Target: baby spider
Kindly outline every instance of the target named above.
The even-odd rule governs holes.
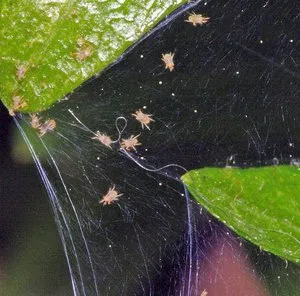
[[[86,46],[85,46],[79,49],[80,50],[72,54],[77,60],[82,61],[83,61],[89,57],[92,56],[93,52],[93,50],[92,46],[88,45]]]
[[[111,186],[108,191],[102,198],[99,202],[99,204],[108,205],[109,205],[119,200],[118,197],[124,195],[115,190],[115,185]]]
[[[49,119],[51,120],[47,120],[42,124],[38,127],[39,135],[41,137],[43,137],[46,133],[51,132],[56,128],[56,121],[53,119]]]
[[[141,123],[142,129],[144,129],[144,125],[149,131],[150,129],[148,125],[152,122],[150,121],[155,121],[150,117],[153,115],[149,114],[146,114],[141,111],[141,109],[140,109],[134,113],[130,114],[134,117]]]
[[[165,64],[165,69],[169,69],[171,73],[174,69],[174,60],[173,62],[174,56],[175,54],[171,52],[164,54],[162,54],[162,59],[161,59]]]
[[[30,115],[31,119],[31,122],[30,123],[32,128],[35,129],[39,129],[41,125],[40,120],[40,118],[34,113]]]
[[[22,64],[18,65],[20,66],[17,66],[16,72],[16,76],[18,80],[23,80],[21,79],[25,78],[27,70],[28,70],[26,66]]]
[[[76,52],[71,54],[78,60],[81,61],[83,61],[89,57],[92,56],[93,52],[93,48],[91,44],[89,44],[89,42],[82,37],[79,37],[77,40],[77,45],[79,46],[79,50]]]
[[[15,111],[19,111],[19,109],[21,109],[27,106],[27,104],[21,96],[14,95],[12,99],[13,100],[13,104],[11,109],[9,109],[9,115],[14,116],[15,116]]]
[[[187,22],[194,24],[192,25],[194,26],[206,24],[209,21],[210,17],[205,17],[201,14],[195,14],[194,12],[190,14],[187,20],[184,21]]]
[[[141,135],[140,134],[136,136],[131,135],[130,138],[126,139],[122,139],[121,146],[124,149],[128,151],[132,150],[133,149],[136,153],[137,151],[135,147],[136,146],[142,145],[143,144],[139,143],[137,138]]]
[[[91,139],[97,140],[101,142],[101,143],[107,147],[111,148],[112,150],[111,145],[113,143],[112,139],[108,136],[99,132],[98,130],[93,138],[92,136]]]

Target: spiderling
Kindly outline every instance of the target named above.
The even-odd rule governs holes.
[[[99,202],[100,204],[102,203],[104,205],[109,205],[119,200],[118,197],[122,196],[123,194],[115,190],[115,185],[111,186],[108,191],[102,198]]]
[[[148,125],[152,122],[150,121],[155,121],[150,117],[153,115],[149,114],[146,114],[141,111],[141,109],[137,110],[136,112],[131,114],[132,116],[136,118],[136,120],[140,122],[143,129],[145,128],[143,127],[145,127],[150,130],[149,126]]]
[[[122,148],[128,151],[133,150],[136,152],[137,151],[135,147],[136,146],[142,145],[143,144],[139,143],[137,138],[141,135],[140,134],[136,136],[131,135],[130,138],[126,139],[122,139],[121,143],[120,143]]]

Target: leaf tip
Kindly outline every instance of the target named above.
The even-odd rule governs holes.
[[[183,183],[187,185],[191,183],[191,178],[189,173],[185,173],[185,174],[181,176],[181,179]]]

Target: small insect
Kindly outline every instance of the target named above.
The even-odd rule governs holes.
[[[149,114],[146,114],[141,111],[141,109],[140,109],[134,113],[130,114],[134,117],[141,123],[142,128],[143,130],[145,126],[149,131],[150,129],[148,125],[152,122],[150,121],[155,121],[150,117],[153,115]]]
[[[201,294],[200,296],[207,296],[208,294],[207,290],[205,289],[204,289]]]
[[[28,70],[26,66],[24,64],[20,64],[22,65],[17,66],[16,72],[16,76],[18,80],[23,80],[21,79],[25,78],[27,70]]]
[[[141,135],[140,134],[136,136],[131,135],[130,138],[126,139],[122,139],[121,146],[123,148],[128,151],[132,150],[132,148],[135,152],[137,151],[135,147],[136,146],[142,145],[143,144],[139,143],[137,138]]]
[[[117,198],[121,196],[124,195],[115,190],[115,185],[111,186],[108,191],[102,198],[99,202],[99,204],[108,205],[109,205],[120,199]]]
[[[52,132],[56,127],[56,121],[53,119],[49,119],[51,120],[47,120],[37,128],[39,132],[39,136],[42,137],[47,133]]]
[[[111,148],[112,150],[111,145],[113,143],[112,139],[108,136],[99,132],[98,130],[93,138],[92,136],[91,139],[97,140],[101,142],[101,143],[107,147]]]
[[[27,106],[27,104],[21,96],[15,95],[14,95],[12,99],[13,100],[13,104],[11,109],[9,109],[9,113],[11,116],[15,116],[15,112]]]
[[[195,14],[194,12],[190,14],[187,20],[184,21],[187,22],[194,24],[192,25],[194,26],[206,24],[209,21],[210,17],[205,17],[201,14]]]
[[[175,54],[171,52],[164,54],[162,54],[162,59],[161,59],[165,64],[165,69],[169,69],[171,73],[174,69],[174,56]]]
[[[30,123],[32,128],[37,129],[39,129],[41,125],[40,120],[40,118],[34,113],[30,115],[31,119],[31,122]]]

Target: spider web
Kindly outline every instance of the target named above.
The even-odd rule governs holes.
[[[15,120],[34,158],[49,197],[68,263],[74,295],[199,295],[206,290],[210,295],[300,295],[300,267],[263,251],[231,232],[193,200],[179,180],[185,170],[209,166],[223,166],[230,164],[246,167],[270,164],[274,162],[287,163],[300,156],[299,118],[300,114],[299,87],[299,42],[296,38],[296,28],[299,23],[295,1],[203,1],[195,4],[189,4],[179,10],[132,48],[116,63],[98,76],[93,78],[52,108],[38,115],[44,119],[53,118],[57,123],[56,130],[40,139],[30,125],[30,118],[25,116]],[[139,135],[142,145],[137,147],[137,152],[122,150],[118,141],[109,148],[92,139],[93,133],[89,131],[105,133],[115,139]],[[210,16],[209,24],[196,27],[184,22],[189,10]],[[117,191],[123,194],[115,204],[104,206],[98,202],[114,184]],[[139,109],[154,116],[149,129],[145,129],[130,115]],[[172,73],[164,69],[161,59],[162,53],[175,52],[175,69]]]

